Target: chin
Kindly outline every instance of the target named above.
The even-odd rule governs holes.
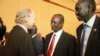
[[[84,20],[78,19],[78,21],[82,21]]]
[[[54,32],[58,32],[56,30],[52,29]]]
[[[54,32],[58,32],[58,30],[54,30]]]
[[[84,21],[82,19],[78,17],[78,19],[77,17],[78,21]]]

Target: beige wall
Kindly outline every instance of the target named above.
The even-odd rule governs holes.
[[[48,33],[51,32],[50,22],[51,18],[53,15],[53,14],[60,13],[64,15],[65,19],[64,30],[68,32],[69,33],[74,34],[72,35],[76,35],[76,33],[75,33],[77,26],[81,23],[77,21],[79,20],[77,20],[75,15],[74,12],[73,12],[61,7],[48,3],[42,0],[0,0],[0,17],[2,17],[5,24],[6,24],[7,28],[7,32],[9,32],[15,24],[14,19],[15,21],[15,17],[17,10],[23,7],[28,7],[34,10],[36,14],[36,23],[38,27],[38,32],[42,33],[43,37],[44,36]],[[67,0],[67,2],[65,3],[66,2],[61,2],[62,4],[67,4],[65,5],[73,9],[75,4],[76,3],[68,2],[72,0]],[[59,0],[58,0],[58,2],[61,1]],[[57,0],[55,1],[56,3]]]

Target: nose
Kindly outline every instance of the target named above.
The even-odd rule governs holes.
[[[80,16],[80,13],[77,11],[75,11],[75,15],[78,16]]]
[[[51,23],[52,26],[55,27],[58,25],[55,23]]]

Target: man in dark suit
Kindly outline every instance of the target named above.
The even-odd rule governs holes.
[[[19,10],[16,15],[16,24],[18,24],[14,26],[10,33],[9,38],[7,42],[7,48],[8,52],[7,56],[35,56],[34,48],[32,42],[32,37],[28,34],[28,30],[26,29],[31,29],[33,25],[34,21],[35,18],[33,17],[35,17],[33,11],[32,10],[28,8],[24,8],[24,9]]]
[[[51,27],[53,31],[54,32],[49,33],[51,34],[46,35],[45,44],[45,53],[44,51],[45,56],[75,56],[76,51],[75,53],[76,49],[76,41],[75,37],[67,33],[62,29],[63,27],[64,22],[64,18],[63,15],[59,14],[56,14],[52,17],[51,22]]]
[[[5,56],[6,51],[5,53],[6,49],[5,51],[5,46],[6,40],[5,39],[6,27],[3,22],[1,16],[0,18],[0,56]]]
[[[29,34],[32,36],[33,43],[35,50],[36,56],[42,56],[43,54],[43,43],[44,45],[43,40],[44,39],[39,32],[38,34],[37,31],[37,26],[34,24],[32,28],[33,29],[28,29]]]
[[[77,48],[77,56],[100,56],[100,43],[99,45],[100,41],[100,17],[96,16],[95,13],[96,8],[96,4],[94,0],[79,0],[76,4],[75,8],[76,10],[76,15],[79,21],[83,21],[85,22],[81,24],[77,29],[77,45],[78,43]]]

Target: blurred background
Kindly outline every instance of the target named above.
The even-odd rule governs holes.
[[[4,22],[7,27],[7,32],[10,32],[12,28],[15,24],[15,17],[16,13],[19,9],[24,7],[28,7],[35,11],[36,15],[36,24],[38,28],[38,32],[39,32],[44,36],[50,32],[51,32],[51,27],[50,25],[51,19],[53,15],[58,13],[63,14],[65,18],[64,29],[65,31],[75,36],[76,36],[76,28],[79,27],[77,26],[83,22],[79,22],[76,17],[75,14],[75,10],[74,8],[77,1],[78,0],[0,0],[0,18],[1,16]],[[100,0],[96,0],[97,7],[96,12],[97,15],[100,15]]]

